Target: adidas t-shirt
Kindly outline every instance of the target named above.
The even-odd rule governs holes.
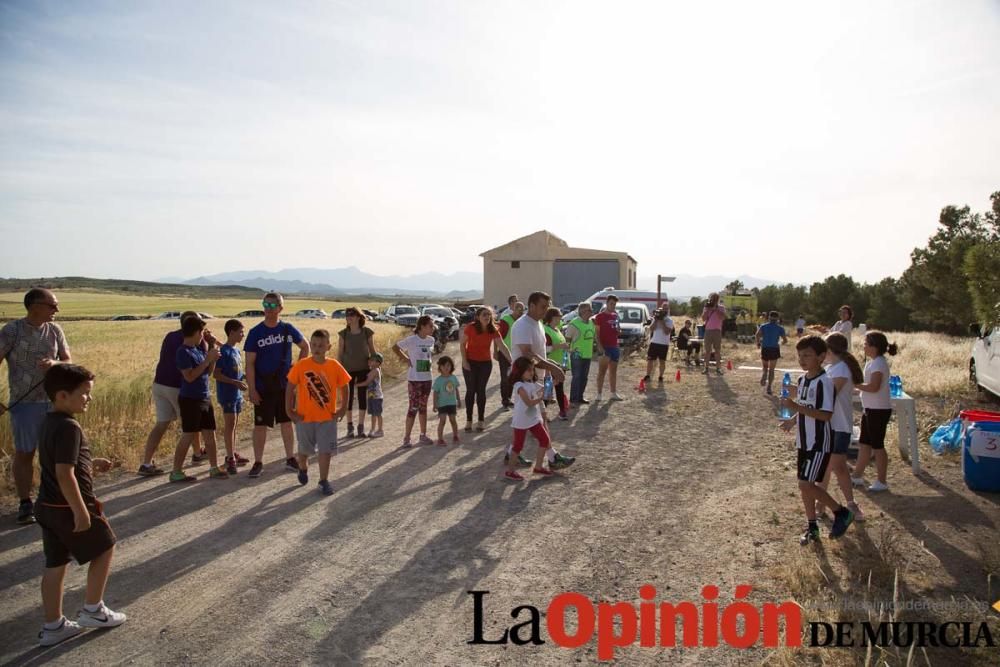
[[[825,371],[821,371],[816,377],[809,378],[804,375],[799,378],[797,401],[800,405],[810,408],[832,413],[834,409],[835,393],[832,381]],[[796,442],[798,449],[808,451],[817,451],[830,452],[832,443],[831,425],[829,421],[822,421],[797,413],[797,433]]]

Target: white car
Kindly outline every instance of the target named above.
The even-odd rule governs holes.
[[[1000,323],[980,331],[977,339],[973,345],[969,367],[971,385],[981,391],[985,390],[996,396],[1000,396]]]
[[[310,319],[324,319],[328,318],[327,313],[321,309],[304,309],[295,313],[295,316]]]

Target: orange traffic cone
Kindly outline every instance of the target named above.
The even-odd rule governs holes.
[[[679,368],[676,373],[675,380],[675,382],[680,382],[681,380],[681,371]]]
[[[733,369],[733,365],[731,360],[727,360],[727,369],[728,371],[732,371]]]
[[[644,376],[640,381],[637,387],[637,391],[643,394],[646,390],[646,381]]]

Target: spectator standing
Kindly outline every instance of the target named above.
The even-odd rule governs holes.
[[[292,325],[279,319],[283,308],[283,297],[275,292],[270,292],[263,297],[264,321],[252,328],[246,338],[244,349],[246,356],[246,375],[254,410],[253,448],[255,460],[247,477],[255,478],[261,476],[263,455],[268,430],[277,423],[280,429],[286,456],[286,469],[298,472],[298,462],[293,454],[294,438],[294,427],[285,408],[285,392],[287,384],[287,377],[292,365],[290,345],[294,344],[299,347],[299,360],[309,357],[309,346],[300,332]]]
[[[7,360],[9,396],[7,406],[0,405],[0,416],[7,410],[10,414],[15,450],[12,468],[15,486],[19,499],[17,523],[23,525],[34,523],[33,506],[31,498],[34,456],[37,448],[40,428],[52,406],[43,386],[46,371],[56,364],[71,361],[70,351],[62,329],[54,321],[59,305],[58,299],[49,289],[33,288],[25,294],[23,302],[27,312],[24,318],[9,322],[0,329],[0,361]]]
[[[649,383],[654,366],[658,362],[658,380],[661,384],[664,380],[665,366],[672,334],[674,330],[673,320],[669,316],[669,312],[665,307],[654,312],[651,338],[647,355],[647,370],[644,380]]]
[[[374,331],[366,326],[366,318],[356,307],[346,309],[347,326],[338,333],[338,360],[351,376],[349,387],[349,396],[347,404],[347,438],[355,437],[355,431],[352,412],[356,395],[358,407],[358,419],[357,438],[365,437],[364,427],[367,409],[367,391],[356,389],[356,383],[365,381],[370,371],[368,362],[372,355],[377,353],[374,343]]]
[[[597,329],[597,338],[598,348],[601,353],[599,364],[597,380],[598,388],[596,397],[599,402],[602,398],[605,375],[608,377],[612,400],[624,400],[617,392],[617,369],[621,356],[618,338],[620,330],[620,322],[616,308],[618,300],[616,296],[612,295],[607,298],[605,308],[593,318]]]
[[[511,308],[510,311],[500,317],[498,328],[504,344],[513,354],[512,341],[512,333],[515,322],[522,317],[525,311],[525,306],[522,302],[516,301]],[[498,351],[494,354],[498,362],[501,376],[501,398],[504,409],[509,410],[513,405],[511,400],[512,392],[512,383],[509,375],[511,362]],[[515,294],[512,298],[516,298]]]
[[[841,333],[847,340],[849,350],[851,349],[853,325],[853,310],[850,306],[845,304],[839,309],[838,314],[840,319],[829,328],[829,333]]]
[[[474,321],[463,328],[460,333],[459,345],[466,388],[465,401],[467,419],[465,427],[466,432],[472,432],[473,405],[477,406],[478,414],[477,431],[482,432],[485,427],[484,421],[487,384],[493,368],[492,359],[494,349],[496,355],[505,359],[508,368],[512,362],[511,353],[494,321],[492,310],[484,307],[477,310]]]
[[[726,307],[720,303],[720,294],[712,292],[703,310],[702,317],[705,329],[704,338],[704,355],[705,367],[702,374],[709,374],[709,362],[714,352],[717,365],[716,372],[722,376],[721,352],[723,327],[726,317]]]
[[[566,328],[566,337],[570,344],[570,359],[572,375],[570,394],[570,404],[587,404],[590,402],[583,397],[588,381],[591,362],[593,355],[596,338],[596,327],[592,320],[593,309],[590,302],[581,302],[577,309],[578,317],[570,321]]]

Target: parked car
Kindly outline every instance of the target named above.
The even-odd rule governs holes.
[[[366,318],[371,321],[376,321],[379,316],[379,313],[375,311],[367,309],[361,309]]]
[[[1000,396],[1000,323],[984,329],[976,326],[973,331],[977,336],[972,348],[969,365],[970,382],[973,387],[982,392],[986,391],[996,396]]]
[[[240,312],[235,315],[236,318],[247,318],[264,317],[264,310],[246,310]]]
[[[118,315],[110,318],[110,321],[133,321],[143,319],[138,316],[134,315]]]
[[[459,318],[459,323],[463,325],[474,321],[476,312],[481,308],[487,308],[483,305],[469,305],[464,311]]]
[[[214,319],[216,318],[212,315],[207,313],[201,312],[197,312],[198,316],[203,320],[207,320]]]
[[[563,305],[560,309],[562,315],[565,315],[576,310],[579,304],[577,303],[569,303]]]
[[[407,304],[392,304],[386,311],[386,316],[390,322],[394,322],[403,326],[414,327],[420,315],[420,311],[415,306]]]
[[[295,313],[295,316],[310,319],[326,319],[328,316],[326,312],[321,309],[302,309]]]
[[[429,315],[434,322],[435,326],[438,331],[443,332],[442,337],[446,340],[453,340],[458,338],[458,319],[449,308],[441,306],[425,305],[420,310],[420,315]]]
[[[156,316],[150,319],[159,320],[167,320],[180,319],[181,311],[168,311]]]
[[[617,303],[616,310],[619,316],[619,346],[627,351],[636,351],[644,348],[648,344],[650,316],[648,308],[645,304],[636,302]]]

